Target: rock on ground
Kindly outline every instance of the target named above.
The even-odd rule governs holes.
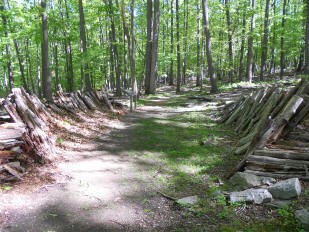
[[[289,206],[292,202],[291,200],[282,200],[274,199],[271,203],[267,203],[266,205],[273,208],[285,208]]]
[[[248,202],[252,203],[259,204],[270,202],[271,202],[272,198],[272,196],[268,190],[266,189],[254,189],[252,190],[247,190],[239,192],[234,192],[230,193],[230,200],[232,203],[239,202]]]
[[[295,216],[297,220],[301,223],[304,229],[308,232],[309,230],[309,214],[308,210],[304,209],[300,209],[302,210],[296,210],[295,212]]]
[[[282,181],[281,181],[268,188],[269,192],[273,195],[274,198],[281,199],[287,199],[285,200],[291,199],[297,197],[301,194],[301,186],[300,182],[298,178],[292,178]]]
[[[237,172],[235,175],[230,178],[229,182],[233,189],[236,190],[242,190],[258,186],[265,185],[270,185],[276,182],[277,181],[273,178],[267,177],[262,177],[254,175],[249,173]]]
[[[177,200],[177,203],[181,205],[192,205],[198,203],[199,199],[198,196],[194,195],[196,196],[191,196],[183,198]]]

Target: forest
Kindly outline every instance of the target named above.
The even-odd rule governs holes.
[[[309,55],[309,0],[69,0],[0,0],[0,231],[11,232],[129,231],[204,232],[302,232],[309,231]]]
[[[235,1],[190,1],[186,0],[154,1],[86,1],[26,1],[2,0],[1,5],[1,42],[0,47],[2,56],[0,68],[1,78],[1,95],[5,96],[14,87],[22,86],[27,90],[47,98],[58,89],[58,83],[68,92],[79,89],[99,88],[103,85],[116,92],[118,96],[122,95],[122,89],[130,88],[136,77],[139,88],[147,94],[156,93],[156,82],[166,80],[167,85],[177,85],[177,92],[192,76],[196,77],[196,86],[202,86],[203,81],[209,78],[213,87],[212,92],[217,92],[216,82],[261,81],[279,74],[281,78],[287,73],[308,73],[308,29],[309,25],[307,2],[299,0]]]

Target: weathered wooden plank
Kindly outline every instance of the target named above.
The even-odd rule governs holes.
[[[249,155],[246,160],[246,161],[251,162],[258,162],[265,165],[267,164],[272,165],[270,164],[279,165],[285,165],[298,168],[303,168],[305,164],[306,165],[309,167],[309,161],[299,160],[285,159],[281,159],[272,157],[260,156],[253,155]]]
[[[17,139],[21,139],[23,135],[23,133],[26,131],[23,129],[9,129],[1,128],[0,131],[0,140]]]
[[[257,147],[261,148],[270,140],[275,141],[279,138],[280,134],[284,128],[287,123],[292,117],[296,112],[298,108],[301,104],[303,102],[303,98],[296,95],[294,95],[287,104],[279,115],[273,120],[271,125],[263,135],[262,135]]]
[[[254,153],[255,156],[264,156],[277,158],[284,159],[301,160],[305,160],[309,161],[309,153],[307,152],[299,152],[283,150],[255,150]]]
[[[248,173],[260,176],[270,177],[277,178],[287,179],[290,178],[298,178],[302,180],[308,181],[309,179],[309,177],[300,175],[288,174],[278,174],[266,172],[254,171],[248,170],[244,172],[247,173]]]

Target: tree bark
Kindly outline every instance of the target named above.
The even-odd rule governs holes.
[[[255,17],[254,12],[253,12],[251,18],[250,34],[248,40],[248,44],[247,61],[247,66],[246,70],[247,80],[250,82],[248,83],[252,83],[253,74],[252,71],[252,67],[253,49],[253,35],[255,24]],[[255,4],[256,0],[251,0],[251,5],[253,11],[255,9]]]
[[[23,85],[26,91],[29,92],[29,90],[25,76],[24,69],[23,59],[21,54],[20,53],[19,47],[17,42],[14,38],[14,44],[16,53],[18,60],[21,76],[22,77]]]
[[[276,22],[274,18],[273,20],[273,26],[272,30],[273,30],[272,38],[271,55],[270,53],[271,58],[269,72],[271,75],[275,70],[276,65],[275,52],[277,38],[276,27]],[[276,15],[276,0],[274,0],[272,5],[273,9],[273,15]]]
[[[260,81],[264,81],[264,74],[265,66],[267,58],[268,46],[268,30],[269,12],[269,6],[270,0],[266,0],[265,12],[264,25],[264,33],[262,41],[262,44],[261,49],[262,47],[261,64]]]
[[[49,57],[48,38],[48,24],[46,10],[46,0],[42,0],[41,2],[41,6],[43,10],[41,15],[42,19],[42,30],[43,34],[42,47],[42,79],[43,95],[46,100],[51,102],[53,101],[52,94],[50,73],[49,64]]]
[[[189,12],[188,5],[188,0],[184,0],[184,30],[184,34],[183,53],[183,67],[182,72],[183,70],[182,77],[182,83],[185,84],[186,82],[186,58],[188,42],[187,43],[188,31],[188,16]]]
[[[198,20],[198,28],[197,37],[198,35],[197,42],[197,64],[196,81],[196,87],[201,86],[201,73],[200,60],[201,38],[201,31],[200,8],[200,2],[201,1],[197,0],[197,13],[198,17],[197,22]]]
[[[228,70],[229,79],[232,84],[233,81],[233,53],[232,36],[231,24],[230,13],[229,0],[225,0],[226,16],[227,21],[228,35]]]
[[[282,23],[281,27],[282,31],[281,36],[280,49],[281,47],[280,58],[280,77],[282,80],[284,73],[285,63],[285,59],[284,42],[285,42],[284,38],[284,34],[286,18],[285,19],[286,13],[286,5],[287,1],[285,0],[284,0],[283,4],[282,19]]]
[[[65,47],[67,59],[67,82],[68,88],[66,89],[70,92],[74,91],[74,77],[73,62],[73,58],[71,45],[71,41],[70,36],[66,36],[66,42],[67,42]],[[69,23],[70,20],[69,13],[68,9],[67,0],[65,0],[65,6],[66,18]],[[66,32],[65,33],[66,35]]]
[[[135,74],[135,64],[134,45],[134,0],[131,0],[131,8],[130,6],[131,14],[131,36],[130,35],[128,27],[127,22],[125,15],[125,7],[124,0],[122,0],[122,4],[121,9],[123,22],[124,30],[126,36],[129,49],[130,65],[131,78],[132,82],[132,92],[134,92],[134,83],[136,83]]]
[[[85,85],[86,91],[90,92],[92,90],[91,85],[89,74],[87,56],[87,46],[86,41],[85,22],[84,15],[83,4],[82,0],[79,0],[79,7],[80,25],[80,36],[81,48],[82,60],[82,64],[84,75]]]
[[[306,26],[305,43],[305,61],[304,70],[305,74],[309,74],[309,2],[308,0],[304,2],[306,2]]]
[[[247,5],[245,2],[245,8],[243,17],[242,22],[242,28],[241,43],[240,56],[239,65],[239,69],[238,78],[240,81],[244,81],[244,61],[243,63],[244,55],[245,38],[246,26],[246,11]]]
[[[151,94],[155,94],[156,92],[157,73],[158,71],[158,47],[159,29],[159,25],[160,5],[160,1],[158,0],[154,0],[154,10],[153,29],[152,48],[151,67],[150,80],[149,93]]]
[[[208,74],[210,78],[211,84],[211,93],[217,93],[218,91],[216,77],[214,70],[212,57],[211,42],[211,37],[209,27],[209,21],[208,4],[208,0],[203,0],[203,5],[202,3],[203,11],[203,19],[204,27],[206,38],[206,49],[208,68]]]
[[[180,32],[179,19],[179,0],[176,0],[176,24],[177,30],[176,34],[177,38],[177,79],[176,94],[180,93],[181,77],[181,72],[180,49],[180,35],[179,30]]]
[[[14,78],[12,69],[11,56],[11,48],[8,42],[7,41],[6,46],[7,61],[8,79],[8,83],[10,91],[11,92],[14,87]],[[8,37],[7,20],[7,19],[5,15],[6,14],[2,14],[1,16],[4,28],[4,35],[7,39]],[[0,12],[4,12],[4,5],[3,0],[1,0],[0,3]]]
[[[173,69],[174,61],[173,57],[174,49],[174,21],[173,6],[174,0],[171,0],[171,45],[170,56],[171,54],[170,65],[169,80],[169,84],[170,86],[174,85],[174,76]]]
[[[153,44],[152,36],[153,28],[152,30],[153,25],[152,8],[152,0],[147,0],[147,36],[146,55],[146,68],[145,87],[145,94],[150,94],[150,79],[152,67],[151,68],[152,54],[152,42]]]

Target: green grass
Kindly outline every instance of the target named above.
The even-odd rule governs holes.
[[[213,126],[214,122],[207,119],[206,113],[202,112],[190,112],[171,118],[166,119],[156,118],[152,118],[141,120],[138,124],[136,131],[136,139],[134,143],[135,151],[140,154],[144,158],[158,161],[159,167],[153,167],[152,172],[157,169],[163,170],[161,174],[156,177],[157,184],[165,186],[167,191],[171,193],[176,193],[180,191],[186,191],[196,193],[206,186],[208,182],[202,181],[206,174],[211,173],[210,181],[225,173],[218,173],[218,167],[223,166],[233,158],[230,153],[230,149],[226,146],[221,146],[208,144],[201,146],[199,142],[212,138],[215,142],[216,138],[221,138],[227,134],[232,134],[232,131],[224,131],[220,125]]]
[[[284,232],[293,231],[301,231],[295,220],[292,212],[281,215],[278,213],[276,217],[272,215],[265,215],[262,220],[247,222],[241,221],[235,213],[235,209],[242,205],[226,205],[225,197],[214,199],[214,192],[217,190],[226,190],[227,184],[224,187],[215,185],[218,178],[223,179],[235,166],[240,158],[232,155],[232,149],[221,142],[236,136],[233,132],[209,119],[208,112],[204,112],[188,112],[169,118],[152,118],[144,119],[139,121],[135,133],[134,149],[130,152],[136,157],[152,161],[153,166],[146,168],[150,176],[154,177],[153,183],[155,189],[159,189],[172,196],[179,197],[198,194],[201,198],[200,203],[192,208],[190,212],[197,217],[207,216],[217,227],[216,231],[234,232],[239,230],[248,232],[263,231],[280,231]],[[188,96],[200,94],[192,91],[181,95],[177,95],[163,101],[165,107],[178,107],[186,104]],[[152,102],[153,96],[143,100],[142,104],[159,105],[158,102]],[[206,144],[202,146],[198,143],[209,139],[213,140],[213,144]],[[196,225],[197,231],[206,225]]]

